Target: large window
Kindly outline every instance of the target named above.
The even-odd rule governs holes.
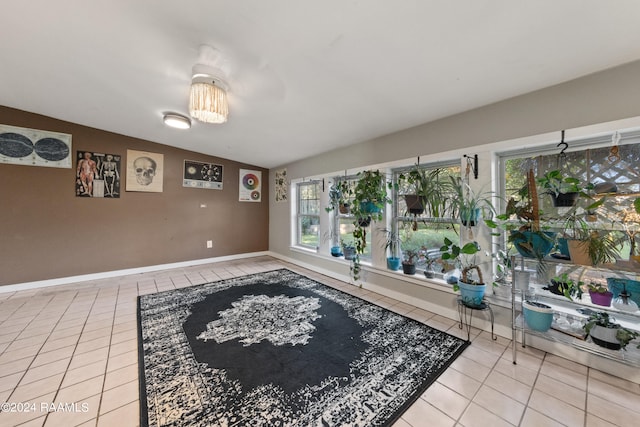
[[[595,230],[602,239],[609,239],[617,245],[618,256],[622,259],[629,258],[631,235],[624,217],[626,213],[632,211],[632,202],[640,193],[640,171],[637,166],[640,162],[640,140],[637,135],[628,137],[619,145],[612,145],[610,137],[596,138],[589,140],[572,142],[570,148],[563,153],[560,148],[555,146],[533,149],[527,152],[509,152],[500,154],[501,193],[504,197],[503,204],[510,199],[517,201],[528,193],[518,191],[525,187],[527,172],[532,171],[537,180],[538,200],[542,226],[557,233],[558,237],[574,238],[568,219],[575,222],[574,218],[590,230]],[[579,197],[576,207],[556,206],[553,202],[552,191],[544,188],[545,177],[553,171],[559,171],[558,176],[576,178],[578,188],[591,197]],[[601,279],[595,272],[593,277],[588,269],[584,273],[580,267],[578,270],[591,280],[597,281]],[[564,255],[559,243],[552,253],[555,258]],[[588,209],[598,200],[603,204],[593,209]],[[637,222],[631,225],[637,228]]]
[[[297,184],[297,245],[309,248],[317,249],[319,247],[320,225],[320,200],[319,196],[320,192],[319,186],[317,182],[304,182]]]
[[[455,209],[451,209],[446,201],[454,199],[456,195],[454,186],[451,184],[460,180],[460,166],[458,162],[450,163],[416,166],[394,170],[394,179],[398,186],[398,190],[394,198],[394,209],[393,226],[401,240],[401,257],[408,251],[416,251],[435,259],[440,257],[439,249],[442,245],[445,237],[455,241],[459,240],[460,229],[457,218],[455,218]],[[425,208],[423,212],[417,211],[411,208],[413,201],[405,196],[416,194],[416,184],[400,178],[402,176],[407,177],[412,170],[430,181],[433,191],[427,193],[439,195],[431,198],[427,197],[424,201]],[[422,264],[425,258],[420,258],[418,264]]]

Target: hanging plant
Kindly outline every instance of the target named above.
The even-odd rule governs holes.
[[[385,176],[378,170],[366,170],[357,174],[357,181],[354,187],[348,189],[348,194],[353,196],[353,202],[351,211],[355,218],[353,223],[355,228],[352,233],[356,250],[356,254],[350,269],[354,280],[358,280],[360,273],[360,255],[364,253],[366,246],[367,227],[370,225],[371,221],[380,221],[383,217],[383,210],[386,204],[393,203],[386,190],[396,187],[391,183],[387,184]]]

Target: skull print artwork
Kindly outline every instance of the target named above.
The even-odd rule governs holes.
[[[153,179],[155,175],[157,166],[156,162],[152,159],[148,157],[140,157],[134,160],[134,168],[137,182],[141,185],[147,186],[152,183]]]
[[[154,192],[163,192],[163,187],[164,154],[132,150],[127,150],[127,172],[126,191]]]

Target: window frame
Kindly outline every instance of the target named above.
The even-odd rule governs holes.
[[[296,200],[295,217],[296,221],[295,230],[295,245],[304,248],[318,251],[320,246],[321,232],[320,214],[321,208],[321,192],[320,181],[314,180],[310,181],[304,181],[296,183]],[[311,245],[303,242],[303,232],[302,221],[304,218],[308,218],[312,220],[311,222],[317,224],[317,245]],[[302,213],[302,203],[308,200],[317,200],[317,213]],[[316,199],[303,198],[302,189],[305,187],[310,187],[315,186]]]

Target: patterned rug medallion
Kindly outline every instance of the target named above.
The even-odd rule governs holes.
[[[141,426],[390,426],[407,409],[465,348],[467,342],[290,271],[283,269],[138,297],[141,409]]]

